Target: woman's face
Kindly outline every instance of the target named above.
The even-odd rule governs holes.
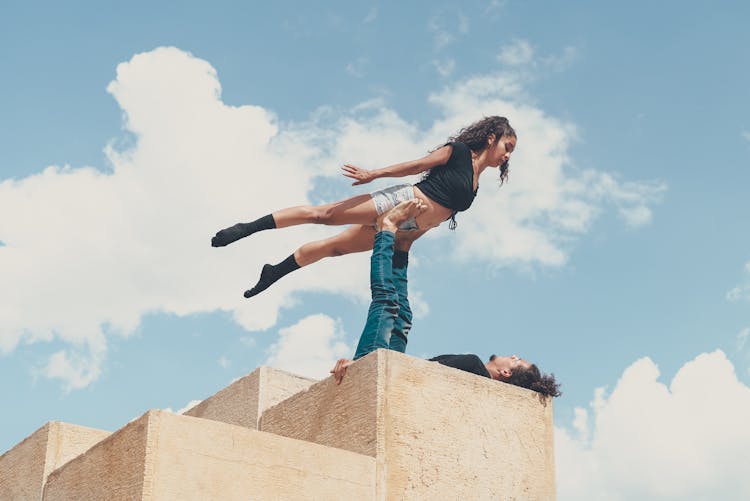
[[[502,136],[499,141],[494,142],[494,136],[489,137],[491,141],[489,148],[489,164],[495,166],[499,166],[508,161],[516,145],[516,137],[510,136]]]

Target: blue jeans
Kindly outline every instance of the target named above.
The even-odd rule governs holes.
[[[404,253],[397,257],[397,263],[394,267],[394,251],[395,235],[390,232],[381,231],[376,233],[371,260],[371,268],[370,279],[372,299],[369,309],[366,323],[354,356],[355,360],[377,349],[382,348],[405,352],[408,334],[411,328],[412,314],[408,300],[407,277],[407,259]]]

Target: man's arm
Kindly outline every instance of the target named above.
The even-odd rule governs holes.
[[[380,177],[402,177],[419,173],[440,165],[447,163],[450,158],[452,151],[452,146],[446,145],[432,152],[420,159],[400,163],[379,169],[371,170],[362,168],[349,164],[345,164],[342,168],[344,176],[349,177],[355,180],[354,185],[359,185],[368,183]]]
[[[353,360],[343,358],[338,360],[334,368],[329,371],[333,375],[337,385],[341,383],[348,367],[353,363]]]

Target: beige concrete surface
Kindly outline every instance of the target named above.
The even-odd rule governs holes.
[[[292,396],[263,412],[259,424],[259,430],[343,449],[358,453],[376,457],[378,441],[377,426],[381,421],[384,392],[377,389],[386,382],[381,376],[385,357],[372,354],[361,359],[347,369],[347,375],[338,387],[331,376],[311,386],[305,391]]]
[[[220,421],[256,429],[259,417],[264,410],[292,395],[307,388],[317,381],[272,368],[261,366],[248,375],[233,383],[184,413],[184,415]]]
[[[41,499],[42,490],[47,477],[52,471],[87,450],[95,444],[108,436],[110,432],[59,422],[53,421],[46,424],[6,453],[0,456],[0,500],[24,501]]]
[[[346,451],[291,439],[221,422],[178,415],[162,411],[150,411],[50,475],[44,493],[44,501],[80,499],[91,500],[298,500],[373,499],[375,490],[375,459]]]
[[[350,367],[343,383],[339,387],[329,378],[265,411],[260,422],[261,430],[359,452],[376,458],[378,483],[376,499],[491,499],[546,500],[555,498],[552,407],[550,399],[542,399],[534,392],[387,350],[379,350],[360,360]]]

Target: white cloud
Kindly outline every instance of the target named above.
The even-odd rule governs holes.
[[[738,286],[731,289],[731,290],[727,292],[726,297],[729,301],[735,301],[740,300],[745,292],[745,289],[741,287]]]
[[[0,249],[0,274],[7,285],[0,294],[0,349],[8,354],[22,339],[26,342],[49,341],[56,338],[70,344],[73,349],[56,353],[41,373],[66,381],[67,388],[79,388],[96,379],[106,356],[106,335],[129,335],[147,312],[167,312],[179,315],[218,310],[230,311],[246,329],[263,329],[275,324],[281,304],[290,304],[291,289],[307,283],[313,288],[367,297],[367,256],[352,256],[329,263],[298,273],[294,284],[287,280],[250,302],[241,297],[244,290],[255,283],[263,262],[278,262],[299,244],[332,234],[336,229],[306,227],[286,230],[284,237],[263,235],[224,249],[212,249],[208,241],[217,229],[268,213],[273,208],[305,203],[314,177],[321,173],[320,151],[306,148],[293,137],[305,131],[280,132],[274,114],[257,106],[226,106],[220,99],[221,88],[214,69],[206,62],[172,47],[137,55],[117,67],[117,77],[108,88],[124,112],[125,127],[137,136],[137,143],[127,151],[106,150],[112,169],[106,173],[92,168],[50,167],[30,177],[0,182],[0,238],[7,244]]]
[[[750,141],[750,132],[746,131],[743,131],[741,135],[745,140]]]
[[[636,227],[650,223],[652,218],[652,212],[649,205],[658,202],[666,190],[666,185],[660,182],[620,182],[610,174],[599,174],[597,182],[592,196],[608,200],[614,204],[621,216],[629,226]]]
[[[243,345],[249,348],[255,347],[257,343],[256,339],[251,336],[247,335],[241,337],[240,340]]]
[[[737,341],[737,351],[740,352],[744,350],[745,346],[750,335],[750,326],[741,330],[738,334],[736,339]]]
[[[561,52],[539,57],[533,47],[527,40],[519,39],[515,39],[510,43],[502,47],[497,57],[498,61],[507,67],[513,68],[516,71],[523,74],[528,78],[535,78],[540,75],[563,71],[570,67],[579,58],[579,51],[576,47],[570,46],[564,47]]]
[[[434,60],[433,64],[438,72],[442,77],[450,76],[453,72],[455,68],[455,60],[451,58],[449,58],[442,60]]]
[[[104,359],[106,350],[106,344],[102,335],[94,332],[90,339],[83,343],[87,349],[82,351],[80,346],[75,346],[71,349],[58,351],[51,356],[42,371],[43,375],[51,379],[57,379],[61,381],[65,392],[83,388],[95,381],[101,375],[101,365]]]
[[[721,351],[700,355],[682,367],[668,386],[658,381],[660,371],[650,358],[640,359],[626,369],[613,391],[607,398],[600,389],[590,409],[593,417],[590,429],[580,416],[587,414],[586,410],[577,411],[575,426],[578,437],[558,427],[555,438],[558,492],[560,499],[592,500],[607,499],[748,499],[750,495],[750,456],[746,453],[750,446],[750,389],[738,380],[731,363]]]
[[[377,19],[378,15],[378,11],[377,7],[372,7],[368,12],[363,22],[363,24],[368,24],[375,21]]]
[[[223,356],[221,356],[218,361],[218,363],[222,368],[226,369],[230,367],[231,366],[231,362],[227,357]]]
[[[363,57],[359,57],[354,61],[350,62],[346,65],[346,69],[347,73],[356,78],[363,78],[365,75],[365,69],[369,63],[368,59]]]
[[[182,414],[187,411],[191,409],[200,403],[201,403],[201,400],[192,400],[176,412],[176,414]]]
[[[469,19],[463,14],[459,12],[458,14],[459,22],[459,32],[463,35],[465,35],[469,33]]]
[[[564,71],[574,63],[579,57],[579,49],[572,46],[567,46],[563,48],[561,53],[551,55],[541,59],[541,64],[545,67],[552,71]]]
[[[163,409],[164,411],[180,415],[187,411],[191,409],[200,403],[201,403],[201,400],[192,400],[180,409],[176,411],[175,411],[170,407],[165,408]]]
[[[456,15],[454,11],[442,12],[431,17],[428,22],[428,30],[432,33],[436,52],[440,51],[457,40],[459,35],[465,35],[469,33],[469,19],[464,15],[459,13],[458,18],[458,22],[456,22]]]
[[[433,20],[429,25],[430,29],[433,33],[434,41],[436,50],[439,50],[454,42],[455,38],[455,35],[447,31],[441,29],[439,25]]]
[[[511,66],[515,66],[528,64],[533,61],[534,51],[528,41],[524,40],[515,40],[514,42],[502,48],[498,58],[501,63]]]
[[[363,167],[377,167],[420,156],[481,115],[501,113],[510,117],[519,134],[518,152],[514,154],[510,184],[498,190],[490,173],[483,176],[481,192],[471,212],[459,215],[459,236],[440,249],[442,257],[485,260],[494,264],[523,263],[558,265],[565,261],[570,240],[586,232],[606,203],[613,203],[629,224],[642,224],[651,217],[649,206],[664,187],[657,184],[618,181],[614,176],[596,171],[575,171],[567,152],[576,128],[543,113],[525,93],[525,79],[512,73],[471,78],[431,96],[441,115],[425,129],[407,121],[376,99],[344,112],[322,107],[305,122],[280,124],[273,112],[257,106],[228,106],[221,101],[221,86],[212,65],[176,48],[161,48],[137,55],[117,67],[117,78],[107,87],[122,109],[125,129],[138,138],[125,152],[106,147],[110,168],[106,172],[89,167],[52,166],[25,178],[0,181],[0,273],[11,286],[0,289],[0,350],[7,354],[21,342],[47,342],[58,338],[71,347],[52,356],[43,374],[63,380],[68,388],[79,388],[96,379],[106,358],[106,336],[132,334],[146,313],[161,312],[179,315],[224,310],[247,330],[268,329],[276,323],[280,308],[293,306],[297,291],[325,291],[367,301],[369,296],[367,254],[344,256],[300,270],[249,302],[241,293],[256,282],[262,263],[281,261],[300,244],[334,234],[341,229],[303,226],[262,233],[222,249],[212,249],[208,241],[217,229],[264,215],[275,208],[310,203],[312,186],[334,186],[329,179],[340,179],[339,165],[346,161],[362,162]],[[394,181],[384,179],[367,187],[341,189],[336,198],[376,190]],[[415,313],[429,310],[414,290]]]
[[[326,378],[338,359],[350,357],[355,350],[344,342],[345,336],[338,322],[324,314],[316,314],[304,318],[294,325],[280,330],[279,340],[269,348],[269,356],[263,364],[279,369],[285,370],[300,375],[318,379]]]
[[[587,443],[589,438],[589,427],[588,410],[581,408],[574,408],[574,416],[573,427],[576,431],[580,440],[584,443]]]
[[[726,293],[726,299],[730,301],[734,302],[742,300],[750,300],[750,285],[747,284],[750,282],[750,262],[746,262],[744,266],[745,278],[744,283],[736,286]]]
[[[510,183],[498,189],[494,170],[484,174],[480,181],[480,192],[470,212],[458,215],[460,238],[453,239],[457,257],[464,260],[483,259],[500,265],[512,262],[538,263],[557,266],[565,263],[571,240],[587,231],[606,204],[613,204],[628,225],[637,226],[650,222],[651,215],[650,205],[658,201],[667,187],[661,182],[621,182],[615,175],[595,170],[577,171],[568,155],[568,148],[578,135],[575,126],[547,115],[540,109],[529,104],[523,85],[525,81],[521,74],[504,73],[470,79],[431,96],[431,100],[443,109],[446,120],[435,125],[435,130],[452,131],[482,115],[501,114],[509,117],[519,136],[517,148],[511,160]],[[448,235],[444,232],[435,235]]]
[[[504,8],[507,3],[507,0],[490,0],[490,1],[484,11],[484,14],[493,17],[500,11]]]

